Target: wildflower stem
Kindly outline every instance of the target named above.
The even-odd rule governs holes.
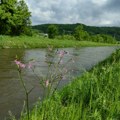
[[[21,71],[18,71],[18,76],[19,74],[20,81],[25,91],[26,101],[26,107],[27,115],[27,119],[29,120],[29,115],[30,117],[29,112],[29,94],[32,90],[32,89],[28,92],[26,88],[26,86],[22,78]]]

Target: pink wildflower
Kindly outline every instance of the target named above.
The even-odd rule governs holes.
[[[21,63],[19,65],[20,68],[25,68],[27,66],[25,64]]]
[[[46,80],[45,82],[45,86],[48,87],[49,84],[49,80]]]
[[[21,62],[17,60],[15,60],[13,61],[17,64],[15,65],[20,65]]]
[[[67,53],[63,50],[62,50],[58,52],[59,57],[63,57],[65,53],[66,54]]]
[[[17,66],[21,68],[25,68],[27,66],[25,64],[21,63],[21,61],[16,60],[14,61]]]

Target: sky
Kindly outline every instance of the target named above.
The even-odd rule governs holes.
[[[31,20],[33,25],[43,24],[50,23],[64,24],[69,23],[67,24],[80,23],[85,24],[91,26],[120,26],[120,0],[25,0],[27,5],[28,5],[29,10],[32,14]]]

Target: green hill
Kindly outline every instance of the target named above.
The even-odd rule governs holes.
[[[82,24],[83,25],[83,29],[89,33],[91,35],[102,34],[106,34],[111,35],[111,36],[116,38],[116,39],[120,41],[120,27],[103,27],[89,26]],[[73,33],[75,28],[79,25],[82,25],[79,23],[75,23],[77,24],[54,24],[58,27],[59,33],[59,35],[66,34],[71,34]],[[51,24],[40,24],[42,25],[36,25],[31,27],[34,29],[36,29],[40,31],[40,32],[47,33],[48,26]]]

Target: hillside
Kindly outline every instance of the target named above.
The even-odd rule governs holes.
[[[87,26],[83,24],[82,24],[85,31],[86,31],[90,34],[92,35],[99,34],[106,34],[110,35],[114,37],[118,40],[120,41],[120,27],[101,27],[91,26]],[[75,28],[79,25],[82,25],[79,23],[75,23],[77,24],[54,24],[58,27],[59,33],[60,35],[65,34],[69,34],[73,33]],[[40,31],[40,32],[47,33],[47,29],[50,24],[44,24],[40,25],[36,25],[31,28],[36,29]]]

